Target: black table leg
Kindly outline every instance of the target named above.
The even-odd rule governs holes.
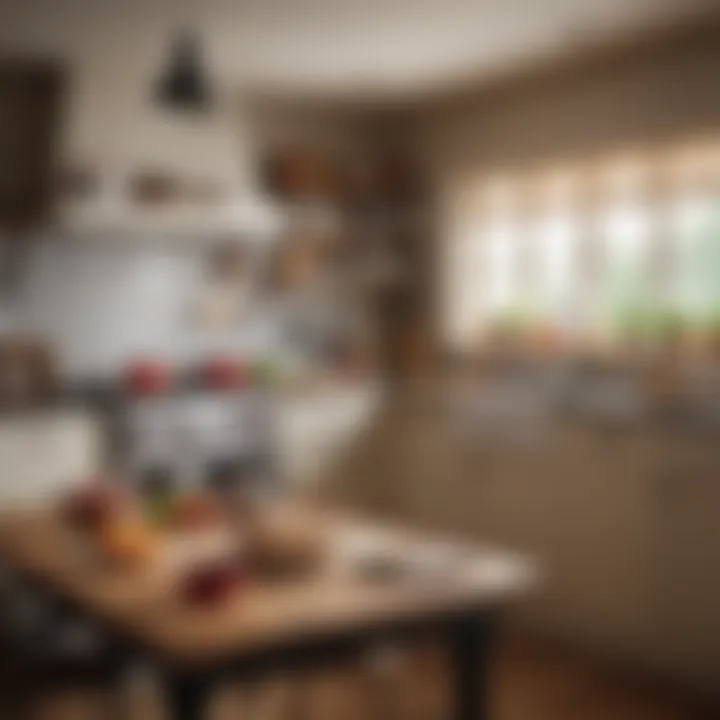
[[[203,676],[189,675],[176,675],[166,678],[164,686],[168,711],[168,720],[206,720],[211,692],[211,683],[209,678]]]
[[[489,672],[493,630],[491,618],[479,616],[462,620],[454,624],[450,632],[452,659],[452,686],[454,708],[450,717],[454,720],[489,720],[490,714]]]

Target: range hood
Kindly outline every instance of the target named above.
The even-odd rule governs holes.
[[[233,87],[223,94],[205,83],[203,66],[190,36],[179,36],[168,58],[161,47],[159,55],[134,65],[132,56],[110,87],[106,71],[93,76],[92,68],[79,68],[71,96],[62,152],[63,168],[71,179],[61,191],[54,213],[61,232],[101,235],[150,235],[156,233],[190,235],[194,237],[234,232],[260,236],[276,234],[284,224],[282,213],[261,191],[257,180],[255,147]]]

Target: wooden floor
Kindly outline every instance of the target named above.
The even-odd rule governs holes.
[[[211,712],[212,720],[250,719],[257,720],[442,720],[448,717],[448,699],[446,682],[446,658],[439,648],[427,648],[410,656],[388,651],[368,660],[362,667],[341,667],[305,678],[281,678],[250,688],[226,687],[219,691]],[[502,642],[493,671],[492,696],[492,720],[719,720],[720,709],[702,708],[678,692],[604,669],[593,662],[569,652],[524,639],[513,639]],[[69,690],[53,697],[40,698],[32,716],[38,720],[89,720],[120,716],[108,713],[107,699],[87,690]],[[165,717],[157,691],[149,681],[134,684],[126,694],[127,713],[121,716],[134,720],[161,720]],[[16,720],[16,715],[6,715],[2,719]]]

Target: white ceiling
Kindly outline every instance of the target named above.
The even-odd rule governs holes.
[[[537,54],[556,51],[634,31],[717,3],[713,0],[174,0],[0,0],[0,46],[62,53],[78,62],[119,63],[160,62],[174,28],[183,23],[198,28],[204,40],[208,61],[219,84],[271,92],[331,96],[374,95],[391,98],[432,91],[460,81],[488,77],[510,63],[527,61]]]

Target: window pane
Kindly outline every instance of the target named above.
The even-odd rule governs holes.
[[[601,219],[601,235],[604,253],[601,296],[605,311],[610,314],[611,321],[616,322],[628,313],[637,311],[649,302],[651,285],[649,255],[650,225],[650,213],[646,205],[628,202],[614,205],[607,210]]]
[[[714,314],[720,307],[720,201],[709,195],[686,197],[678,202],[672,215],[675,275],[673,285],[673,295],[681,311],[688,316],[698,318]]]
[[[480,278],[480,284],[482,288],[482,303],[487,313],[491,314],[506,309],[516,301],[519,289],[517,285],[518,271],[518,236],[515,223],[508,219],[498,219],[489,223],[485,230],[482,240],[482,274]]]
[[[572,300],[573,288],[573,277],[577,244],[577,231],[576,222],[569,214],[553,213],[541,218],[537,226],[536,246],[538,300],[541,312],[554,316],[564,316]]]
[[[651,157],[643,153],[624,153],[594,164],[562,165],[474,184],[474,213],[461,252],[456,252],[447,289],[458,309],[453,317],[475,339],[483,324],[492,329],[496,321],[509,318],[545,329],[578,332],[581,337],[605,339],[607,330],[611,338],[650,347],[685,317],[702,321],[705,327],[720,328],[720,151],[714,145],[672,149]]]

